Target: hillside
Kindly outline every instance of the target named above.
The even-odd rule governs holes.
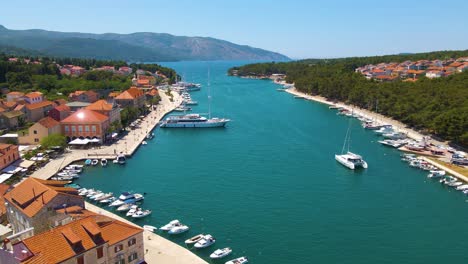
[[[127,34],[119,34],[113,33],[99,34],[64,32],[49,31],[36,29],[28,30],[10,30],[0,25],[0,45],[6,45],[37,53],[53,56],[59,56],[134,61],[164,61],[187,60],[257,60],[284,61],[290,59],[281,54],[244,45],[235,44],[227,41],[206,37],[194,37],[178,36],[162,33],[151,33],[147,32]]]

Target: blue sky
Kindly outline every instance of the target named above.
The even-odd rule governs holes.
[[[128,0],[82,0],[78,1],[48,0],[20,0],[18,1],[2,1],[0,23],[10,29],[26,29],[37,28],[51,30],[99,33],[112,32],[120,33],[145,32],[162,32],[176,35],[199,36],[208,36],[279,52],[294,58],[361,56],[454,49],[468,49],[468,1],[456,0],[437,1],[431,0],[352,1],[336,0],[319,1],[293,0],[284,1],[250,0],[221,1],[207,0],[190,1]]]

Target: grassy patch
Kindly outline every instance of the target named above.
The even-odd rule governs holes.
[[[432,158],[428,158],[435,162],[448,168],[463,175],[468,177],[468,168],[467,168],[457,165],[445,162],[438,159]]]

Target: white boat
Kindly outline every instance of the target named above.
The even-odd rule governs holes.
[[[83,196],[85,196],[88,192],[93,191],[95,190],[93,189],[88,189],[84,188],[80,190],[78,194],[78,195]]]
[[[84,168],[84,165],[72,164],[69,165],[64,169],[68,169],[81,170]]]
[[[161,227],[160,226],[160,230],[167,231],[171,229],[176,226],[177,226],[181,224],[179,220],[173,220],[171,221],[167,224]]]
[[[197,248],[204,248],[208,247],[212,245],[216,242],[216,240],[212,235],[208,234],[202,238],[202,239],[195,243],[194,247]]]
[[[103,167],[107,166],[108,162],[108,160],[104,158],[103,159],[102,158],[100,162],[102,167]]]
[[[210,258],[215,259],[219,259],[224,257],[232,253],[232,249],[228,247],[221,249],[219,249],[215,250],[211,255],[210,253]]]
[[[151,214],[153,212],[150,210],[137,210],[132,216],[132,218],[142,218],[147,216]]]
[[[406,143],[406,141],[402,140],[398,140],[384,139],[386,140],[377,141],[381,144],[392,147],[397,148],[398,148],[405,145]]]
[[[116,210],[121,212],[128,211],[135,205],[131,203],[126,203],[122,205],[117,208]],[[135,210],[136,212],[136,209]]]
[[[126,216],[132,216],[135,212],[136,214],[137,210],[141,210],[141,208],[140,208],[136,205],[131,205],[127,213],[126,212]]]
[[[146,135],[146,139],[150,140],[154,138],[154,133],[149,133]]]
[[[463,190],[468,190],[468,184],[464,184],[462,185],[461,185],[457,187],[456,186],[456,190],[465,191]]]
[[[52,179],[50,180],[63,181],[71,181],[75,179],[71,176],[55,176],[50,178]]]
[[[178,106],[180,107],[176,107],[173,111],[182,112],[190,111],[193,110],[189,107],[183,106]]]
[[[98,202],[104,204],[111,203],[117,200],[117,198],[112,196],[111,197],[101,200]]]
[[[392,126],[390,125],[382,125],[380,129],[373,131],[377,134],[384,134],[391,133],[395,132]]]
[[[353,170],[359,167],[367,169],[368,165],[360,155],[353,153],[349,151],[350,143],[350,124],[352,123],[349,123],[348,129],[346,134],[344,143],[343,145],[341,154],[335,154],[335,159],[340,163],[346,167]],[[347,146],[347,151],[345,154],[345,149]]]
[[[238,258],[225,262],[225,264],[243,264],[248,263],[248,261],[247,257],[242,257]]]
[[[185,239],[185,244],[193,244],[197,242],[202,239],[205,235],[203,234],[199,234],[195,236],[186,240]]]
[[[109,198],[112,197],[113,193],[111,192],[107,193],[103,193],[103,195],[94,199],[96,201],[101,201]]]
[[[93,159],[91,163],[92,166],[96,166],[99,162],[99,160],[97,159]]]
[[[463,185],[464,183],[459,181],[455,181],[455,182],[448,183],[447,185],[451,187],[457,187]]]
[[[143,145],[147,145],[148,143],[146,141],[142,141],[141,145],[142,144]]]
[[[87,198],[89,198],[95,195],[102,193],[103,192],[99,190],[95,190],[95,191],[88,192],[86,195]]]
[[[143,229],[147,231],[154,232],[157,230],[157,227],[156,227],[149,225],[143,225]]]
[[[56,174],[59,177],[67,177],[65,178],[71,177],[71,179],[75,179],[79,178],[79,175],[75,173],[60,172]]]
[[[78,174],[82,172],[82,168],[71,168],[67,167],[62,170],[64,172],[74,173]]]
[[[89,197],[91,200],[95,200],[105,195],[107,193],[105,193],[101,191],[100,191]]]
[[[185,225],[181,224],[178,225],[173,227],[168,231],[168,234],[173,234],[171,235],[179,234],[183,233],[189,230],[189,227]]]
[[[406,134],[398,132],[394,132],[390,133],[385,133],[381,135],[385,138],[396,140],[400,139],[404,139],[407,138]]]
[[[121,154],[119,154],[116,159],[116,162],[113,163],[117,163],[122,165],[126,163],[126,159],[125,155]]]
[[[169,116],[166,120],[162,122],[160,126],[163,128],[204,128],[223,127],[231,120],[223,118],[208,118],[204,117],[199,114],[186,114],[188,115],[174,116]]]
[[[190,99],[191,100],[184,100],[184,104],[187,105],[198,105],[198,102],[196,101],[194,101]]]
[[[430,170],[430,174],[426,177],[431,178],[438,178],[442,177],[447,173],[443,170],[438,170],[436,171],[432,170],[431,172]]]

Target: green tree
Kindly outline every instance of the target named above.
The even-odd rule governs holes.
[[[40,142],[43,147],[48,149],[55,146],[66,147],[67,144],[65,136],[64,136],[60,134],[52,134],[48,136],[43,138],[42,138]]]

